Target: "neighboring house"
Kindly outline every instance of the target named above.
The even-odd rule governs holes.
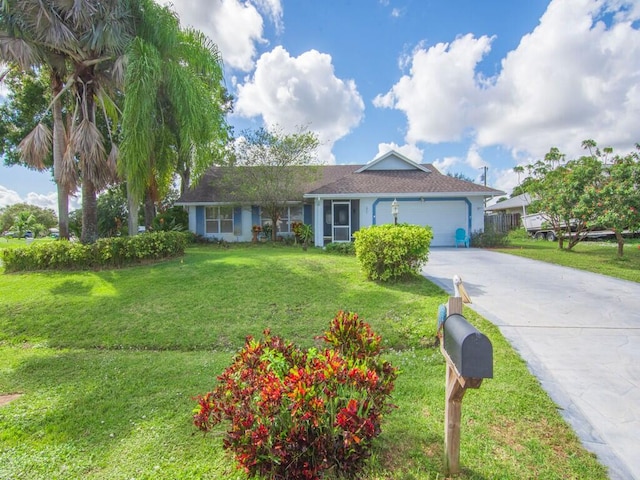
[[[524,215],[528,214],[527,208],[533,202],[529,193],[524,193],[485,208],[485,212],[489,214],[515,214]]]
[[[468,234],[484,230],[484,202],[486,198],[505,194],[498,190],[441,174],[433,165],[416,163],[392,150],[365,165],[322,165],[320,179],[310,185],[301,199],[292,199],[278,226],[279,235],[291,234],[291,223],[298,220],[313,226],[315,246],[322,246],[328,243],[352,241],[352,234],[362,227],[379,224],[394,223],[390,205],[396,199],[399,204],[398,222],[431,226],[434,234],[432,246],[454,246],[456,228],[464,228]],[[261,215],[260,206],[249,203],[230,202],[219,194],[215,184],[221,170],[214,166],[203,177],[197,186],[183,195],[175,204],[187,207],[189,214],[189,229],[197,234],[232,241],[250,241],[252,237],[252,225],[262,225],[270,220]]]
[[[528,214],[528,208],[532,201],[530,194],[524,193],[495,204],[484,209],[487,216],[485,219],[485,230],[491,227],[496,231],[505,232],[522,227],[521,221],[523,216]]]

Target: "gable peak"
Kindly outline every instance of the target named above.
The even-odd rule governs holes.
[[[420,170],[430,174],[430,170],[425,166],[415,162],[405,156],[394,150],[391,150],[377,157],[356,171],[355,173],[360,173],[369,170],[373,171],[378,170]]]

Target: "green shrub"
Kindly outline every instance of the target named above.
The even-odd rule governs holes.
[[[324,247],[324,249],[327,253],[347,255],[355,255],[355,246],[353,242],[331,242]]]
[[[152,228],[153,231],[186,231],[188,228],[188,213],[183,207],[175,206],[159,214],[153,219]]]
[[[99,239],[95,244],[85,244],[63,240],[43,243],[35,243],[25,248],[11,249],[3,249],[0,254],[6,272],[49,270],[112,268],[135,264],[143,261],[174,257],[183,254],[187,243],[187,236],[179,232],[158,232],[130,237],[118,237]]]
[[[518,228],[509,231],[508,236],[509,241],[520,240],[526,240],[531,238],[525,228]]]
[[[481,248],[504,247],[509,245],[509,234],[507,233],[495,231],[494,227],[489,227],[484,232],[478,231],[473,232],[471,236],[471,247]]]
[[[404,224],[394,225],[390,223],[385,225],[375,225],[361,229],[354,234],[356,255],[369,279],[385,281],[418,275],[428,259],[429,249],[433,236],[430,226],[423,226]]]
[[[382,417],[393,407],[389,400],[398,372],[390,363],[381,359],[381,339],[357,314],[340,311],[334,318],[329,329],[322,338],[332,348],[302,350],[265,330],[262,340],[247,339],[245,346],[236,356],[232,364],[219,376],[216,389],[198,398],[198,405],[194,412],[194,424],[205,433],[224,420],[230,424],[223,438],[223,447],[232,451],[238,464],[249,476],[275,480],[296,479],[318,480],[325,477],[327,472],[338,472],[341,477],[353,478],[361,472],[365,461],[371,454],[372,442],[380,434]]]

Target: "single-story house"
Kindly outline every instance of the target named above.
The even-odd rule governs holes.
[[[495,231],[503,232],[507,232],[511,230],[520,228],[522,225],[522,217],[528,214],[528,208],[532,201],[530,194],[523,193],[485,208],[485,229],[491,228]]]
[[[523,193],[485,208],[485,212],[489,214],[515,214],[526,215],[528,206],[533,202],[529,193]]]
[[[455,246],[455,229],[464,228],[467,234],[484,229],[484,203],[486,198],[505,194],[501,191],[441,174],[432,164],[418,164],[393,150],[364,165],[326,165],[321,167],[320,178],[308,187],[302,198],[292,199],[278,226],[279,235],[291,234],[291,223],[299,221],[312,225],[315,245],[322,246],[331,242],[347,242],[352,240],[353,233],[363,227],[394,222],[391,205],[395,199],[399,203],[397,222],[431,226],[434,236],[431,246]],[[176,204],[187,208],[189,215],[189,229],[196,234],[232,241],[251,241],[253,225],[263,225],[270,220],[262,215],[260,206],[246,202],[231,202],[218,193],[216,182],[221,169],[213,166],[203,177],[197,186],[180,197]]]

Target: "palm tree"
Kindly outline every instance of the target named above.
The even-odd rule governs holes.
[[[132,12],[137,4],[135,0],[115,0],[107,2],[99,0],[79,0],[71,2],[63,0],[53,0],[46,2],[39,0],[4,0],[2,4],[2,25],[11,27],[11,31],[2,39],[17,40],[22,50],[16,49],[15,41],[2,48],[4,52],[14,52],[16,57],[33,59],[41,65],[45,62],[36,55],[42,51],[58,55],[69,67],[69,74],[63,83],[61,74],[53,85],[59,92],[54,98],[54,103],[65,90],[73,92],[74,110],[67,142],[59,175],[61,179],[74,170],[71,165],[77,165],[82,183],[83,225],[81,239],[85,243],[96,241],[98,235],[97,222],[97,193],[113,179],[117,149],[110,136],[111,154],[107,157],[104,138],[96,125],[96,108],[99,104],[105,115],[107,127],[113,122],[115,105],[110,96],[117,74],[121,69],[125,49],[133,37],[134,29]],[[46,151],[49,137],[40,124],[25,140],[24,149],[37,157]],[[54,147],[54,155],[59,155],[62,148],[63,133],[59,130]],[[59,114],[54,110],[54,125],[62,126],[62,122],[56,122]]]
[[[122,119],[122,148],[119,172],[126,179],[130,196],[130,209],[143,199],[153,207],[151,200],[157,200],[158,193],[168,188],[176,171],[181,175],[181,189],[188,188],[192,178],[197,179],[223,151],[229,137],[225,116],[231,103],[224,87],[222,63],[216,45],[201,33],[190,29],[182,30],[175,14],[167,7],[162,7],[149,0],[143,0],[143,14],[137,18],[136,37],[129,48],[125,82],[125,101]],[[130,211],[129,231],[133,234],[137,231],[137,213]],[[150,225],[152,212],[147,212],[144,220]]]
[[[36,40],[37,36],[28,30],[27,25],[36,23],[34,18],[28,23],[21,15],[12,15],[11,5],[4,3],[0,7],[0,59],[16,65],[24,71],[29,70],[40,65],[49,71],[51,84],[53,127],[53,172],[57,188],[59,229],[61,238],[69,238],[68,196],[77,188],[77,173],[74,166],[65,164],[64,153],[67,143],[67,138],[64,126],[61,98],[66,72],[66,63],[64,57]],[[40,124],[21,144],[21,157],[26,164],[39,170],[46,168],[43,161],[48,151],[50,133]]]

